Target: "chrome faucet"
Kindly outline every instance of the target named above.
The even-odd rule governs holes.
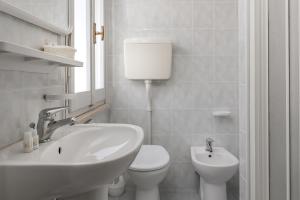
[[[213,151],[212,143],[215,141],[213,139],[209,137],[209,138],[206,139],[206,151],[210,152],[211,154]]]
[[[40,111],[39,116],[37,127],[37,132],[39,136],[40,143],[44,143],[50,141],[50,139],[52,135],[56,129],[65,125],[73,125],[75,122],[74,118],[68,118],[56,121],[54,118],[55,114],[59,112],[65,111],[66,110],[70,108],[68,107],[53,107],[55,108],[50,108],[44,109]]]

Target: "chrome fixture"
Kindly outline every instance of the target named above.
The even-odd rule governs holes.
[[[212,143],[215,141],[211,138],[207,138],[206,141],[206,151],[210,152],[211,154],[213,151]]]
[[[65,125],[72,125],[75,123],[75,119],[73,118],[68,118],[56,121],[54,118],[56,113],[64,111],[70,108],[68,107],[53,107],[55,108],[50,108],[44,109],[40,111],[39,116],[37,127],[37,132],[39,136],[40,143],[44,143],[50,141],[50,138],[56,129],[61,127]]]

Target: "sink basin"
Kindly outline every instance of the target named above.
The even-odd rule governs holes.
[[[214,147],[212,152],[206,151],[206,147],[191,147],[191,153],[192,163],[196,171],[200,176],[200,189],[201,199],[210,200],[216,200],[214,199],[222,200],[226,200],[226,182],[237,172],[239,162],[237,158],[223,147]]]
[[[100,186],[111,183],[114,178],[126,171],[135,157],[141,147],[144,135],[142,129],[133,125],[111,124],[89,124],[85,125],[66,126],[59,129],[52,135],[52,141],[41,145],[39,150],[29,153],[23,153],[22,142],[18,143],[0,151],[0,199],[11,200],[36,200],[51,199],[70,196],[87,192],[95,189]]]

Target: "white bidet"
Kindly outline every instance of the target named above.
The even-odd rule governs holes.
[[[196,171],[200,176],[200,190],[201,200],[227,200],[226,187],[226,182],[231,179],[236,172],[238,167],[239,162],[237,158],[225,149],[221,147],[214,147],[212,152],[207,151],[205,147],[191,147],[191,156],[193,165]]]

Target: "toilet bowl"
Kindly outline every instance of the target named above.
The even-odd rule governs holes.
[[[166,176],[168,171],[170,159],[168,152],[161,146],[155,145],[143,145],[140,150],[137,156],[129,168],[128,173],[130,177],[136,186],[136,200],[158,200],[160,199],[158,186],[160,182],[162,182]]]
[[[191,153],[192,163],[194,167],[196,172],[200,175],[200,192],[201,200],[227,200],[226,187],[226,182],[231,179],[236,172],[237,171],[239,162],[238,159],[224,148],[220,147],[214,147],[212,152],[207,151],[205,147],[191,147]]]

